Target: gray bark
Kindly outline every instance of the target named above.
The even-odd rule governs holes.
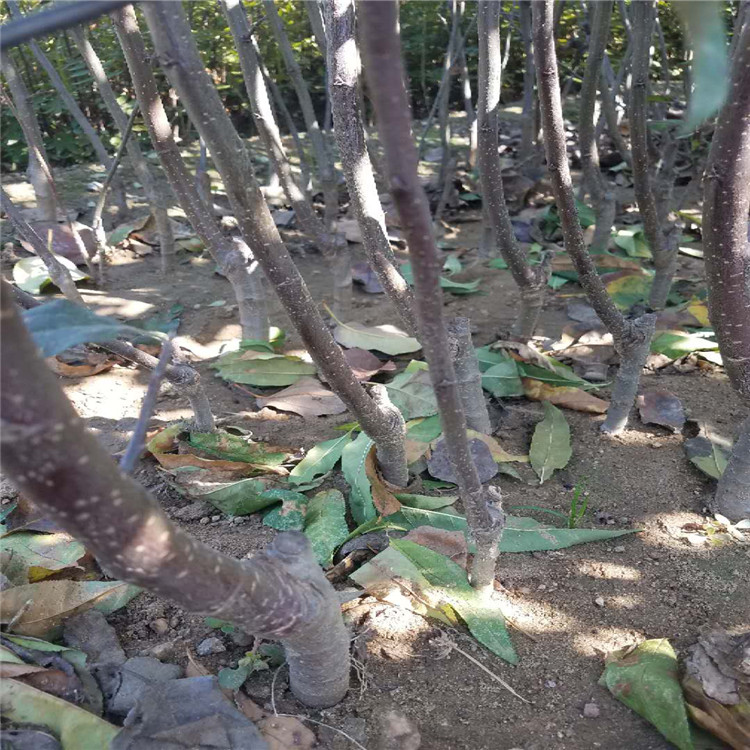
[[[460,73],[468,131],[469,135],[469,148],[468,163],[469,167],[473,169],[476,163],[478,143],[478,125],[475,108],[473,104],[471,82],[466,57],[465,49],[462,45],[459,52],[460,64]]]
[[[504,525],[499,488],[482,486],[470,453],[466,432],[466,421],[451,355],[443,312],[443,297],[439,282],[442,265],[433,234],[429,205],[418,177],[418,154],[411,135],[411,114],[404,83],[405,79],[398,28],[397,6],[394,1],[366,2],[360,6],[364,27],[363,41],[367,57],[365,68],[377,116],[380,136],[385,148],[390,188],[410,250],[414,271],[417,309],[425,354],[438,403],[443,432],[457,479],[471,535],[476,545],[476,552],[471,566],[470,579],[473,587],[491,589],[494,580],[499,538]]]
[[[602,0],[590,4],[590,31],[588,56],[580,94],[579,127],[579,138],[584,178],[594,204],[596,221],[594,234],[590,249],[591,253],[603,253],[608,247],[616,213],[616,205],[614,191],[606,183],[601,173],[595,130],[595,114],[596,94],[601,75],[604,54],[609,34],[609,27],[613,4],[611,0]]]
[[[746,13],[746,19],[736,44],[729,90],[734,93],[728,98],[719,114],[704,177],[703,217],[703,238],[709,296],[709,312],[729,379],[745,401],[750,400],[750,263],[750,244],[747,233],[747,219],[750,208],[750,13]],[[733,520],[750,517],[750,418],[744,424],[716,493],[715,506],[718,511]]]
[[[655,7],[652,0],[639,0],[631,5],[633,38],[633,57],[629,115],[631,134],[632,163],[635,195],[643,225],[643,231],[652,253],[655,270],[655,277],[651,292],[649,303],[656,310],[664,307],[671,282],[676,260],[677,245],[671,246],[665,242],[665,234],[659,220],[659,211],[653,187],[649,156],[647,120],[648,100],[648,82],[650,63],[650,48],[655,19]]]
[[[160,254],[163,274],[167,272],[174,264],[176,249],[163,192],[157,189],[154,177],[136,139],[132,139],[127,142],[127,153],[135,174],[145,193],[156,227],[160,243]],[[92,77],[107,110],[118,129],[123,134],[127,127],[128,117],[120,105],[112,89],[101,61],[83,29],[79,27],[72,30],[73,39]]]
[[[411,291],[397,267],[387,234],[385,220],[367,147],[362,115],[358,105],[357,90],[360,66],[360,60],[355,42],[354,13],[354,0],[326,0],[326,22],[329,89],[335,135],[352,206],[359,225],[367,258],[408,333],[415,336],[416,328]]]
[[[442,151],[442,157],[438,180],[438,189],[442,189],[449,176],[448,171],[452,159],[451,152],[451,146],[452,132],[450,122],[450,100],[452,81],[457,57],[459,53],[460,35],[460,27],[462,15],[462,9],[457,0],[450,0],[451,16],[451,27],[448,44],[443,64],[446,83],[442,90],[438,106],[438,121],[440,140]]]
[[[243,236],[251,248],[317,366],[331,387],[344,402],[379,449],[399,459],[380,466],[384,479],[398,486],[405,486],[408,478],[404,445],[405,430],[402,418],[398,425],[394,414],[381,407],[364,391],[320,316],[301,276],[283,243],[257,183],[249,154],[227,115],[204,67],[180,3],[150,3],[143,7],[159,59],[171,61],[165,72],[179,94],[192,120],[205,140],[222,179]],[[131,6],[117,14],[119,19],[132,27],[136,22]]]
[[[514,334],[525,341],[532,337],[544,297],[547,275],[543,266],[531,267],[526,255],[517,242],[505,200],[502,176],[502,165],[498,151],[499,141],[499,125],[498,114],[501,76],[499,12],[500,4],[491,0],[480,0],[478,9],[479,59],[478,92],[478,117],[479,129],[478,162],[482,183],[483,199],[488,205],[488,213],[494,236],[501,252],[521,293],[521,310],[514,327]]]
[[[469,319],[464,317],[457,317],[449,320],[447,326],[449,344],[456,375],[456,381],[466,418],[467,427],[489,436],[492,432],[487,406],[482,387],[482,380],[472,339]]]
[[[531,0],[520,0],[520,29],[524,52],[524,60],[521,137],[518,153],[519,162],[526,164],[533,160],[536,154],[536,139],[538,128],[536,120],[536,104],[534,96],[535,75],[535,63],[534,48],[531,33]]]
[[[8,84],[15,108],[15,113],[27,143],[29,156],[28,174],[36,199],[38,217],[40,221],[49,222],[57,221],[59,208],[54,187],[52,175],[41,132],[31,101],[30,95],[8,52],[2,52],[2,71]]]
[[[266,551],[244,561],[230,558],[187,535],[167,518],[154,498],[145,489],[122,472],[83,423],[38,354],[5,288],[2,297],[2,396],[1,400],[3,468],[20,491],[87,547],[112,576],[142,586],[192,612],[227,620],[254,634],[283,642],[290,667],[290,685],[297,698],[309,706],[322,708],[340,702],[349,687],[349,638],[341,616],[337,595],[317,564],[306,536],[298,532],[281,533]]]
[[[612,335],[621,363],[615,382],[611,407],[601,428],[604,433],[617,434],[623,430],[635,398],[639,380],[655,324],[655,316],[649,313],[634,320],[626,319],[617,308],[598,274],[593,260],[587,251],[577,213],[567,156],[566,142],[553,29],[553,0],[539,0],[532,3],[532,23],[537,62],[538,88],[547,162],[555,201],[558,208],[565,245],[579,275],[579,282],[599,317]]]
[[[233,287],[238,306],[243,338],[266,340],[268,336],[268,324],[263,287],[258,276],[252,253],[244,242],[232,240],[224,235],[210,205],[202,200],[174,139],[134,16],[124,10],[113,15],[115,29],[127,62],[140,108],[155,150],[173,191],[193,228]]]

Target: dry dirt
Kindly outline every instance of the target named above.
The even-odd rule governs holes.
[[[507,591],[507,614],[516,626],[511,632],[521,663],[514,669],[478,645],[464,633],[453,634],[459,645],[531,702],[524,705],[457,652],[442,660],[433,642],[442,627],[408,611],[363,598],[348,606],[347,616],[355,629],[362,668],[343,704],[311,717],[347,732],[367,748],[378,748],[379,720],[390,709],[399,709],[418,726],[425,750],[653,749],[670,747],[655,730],[597,685],[606,652],[646,638],[667,637],[679,651],[692,643],[703,626],[738,627],[749,623],[748,548],[689,545],[679,531],[686,522],[703,522],[714,485],[686,461],[682,435],[639,423],[636,415],[623,437],[605,440],[598,432],[600,417],[565,411],[572,430],[573,457],[567,468],[539,487],[500,476],[505,506],[532,505],[567,512],[573,486],[585,477],[589,507],[585,524],[595,525],[597,512],[613,520],[612,528],[639,528],[638,534],[556,552],[510,555],[500,558],[500,578]],[[233,301],[228,283],[215,273],[212,261],[185,252],[176,272],[163,281],[154,255],[138,259],[121,251],[112,266],[107,290],[87,289],[85,299],[100,312],[134,317],[168,309],[175,301],[184,305],[179,340],[192,352],[216,413],[228,423],[250,428],[257,439],[306,448],[335,435],[334,426],[351,420],[350,415],[312,419],[256,411],[253,396],[216,378],[206,362],[239,333],[231,308],[207,306],[218,299]],[[149,376],[118,365],[110,371],[90,378],[60,380],[75,406],[112,454],[123,449],[136,418]],[[157,652],[165,660],[185,665],[186,652],[208,635],[222,635],[173,605],[144,594],[111,618],[129,655]],[[683,375],[670,368],[643,377],[642,389],[665,388],[679,396],[691,418],[706,423],[716,435],[731,439],[747,411],[722,373],[698,370]],[[509,328],[519,299],[508,273],[471,266],[476,253],[467,253],[465,279],[482,276],[482,295],[446,298],[450,313],[471,316],[476,346],[493,342]],[[239,526],[222,517],[205,525],[197,521],[182,524],[193,534],[223,552],[240,557],[266,546],[274,533],[253,516]],[[526,450],[540,411],[538,404],[516,399],[501,409],[498,434],[507,450]],[[391,322],[394,314],[382,297],[355,291],[352,319],[371,324]],[[164,484],[154,465],[145,459],[138,471],[170,515],[188,502]],[[539,332],[555,338],[565,323],[565,296],[580,291],[570,284],[549,298]],[[327,276],[316,254],[299,254],[295,257],[317,301],[328,295]],[[164,390],[151,423],[154,427],[188,415],[187,404]],[[227,652],[201,660],[211,671],[234,663],[250,646],[226,639]],[[275,683],[275,705],[280,712],[307,713],[289,694],[282,670]],[[249,682],[249,692],[259,703],[270,705],[271,675],[263,673]],[[457,246],[476,248],[478,223],[458,224]],[[272,302],[272,323],[288,330],[288,351],[300,346],[276,300]],[[314,727],[324,748],[354,747],[332,731]],[[162,616],[170,622],[169,632],[157,636],[149,625]],[[582,706],[593,701],[600,715],[585,719]],[[700,262],[690,260],[690,273],[700,272]]]

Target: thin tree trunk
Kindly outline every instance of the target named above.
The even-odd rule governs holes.
[[[457,0],[450,0],[451,16],[451,27],[448,44],[444,60],[444,73],[447,77],[438,106],[438,122],[442,155],[437,185],[440,192],[448,178],[448,170],[452,159],[451,150],[452,131],[450,121],[450,103],[452,82],[459,44],[462,7]]]
[[[30,49],[45,72],[63,104],[76,122],[93,148],[99,162],[108,170],[111,166],[112,159],[97,132],[93,127],[66,86],[59,74],[36,41],[32,39],[28,42]],[[122,182],[117,180],[114,191],[119,209],[124,213],[128,210],[127,200]],[[17,0],[8,0],[7,4],[12,18],[23,18]]]
[[[590,252],[601,253],[607,250],[616,214],[615,196],[611,188],[606,183],[601,173],[598,150],[595,133],[595,108],[598,83],[601,79],[602,64],[609,34],[609,28],[613,4],[611,0],[601,0],[590,4],[590,28],[588,57],[580,93],[579,128],[579,138],[584,178],[594,203],[596,222]]]
[[[249,156],[205,70],[180,3],[151,3],[143,7],[159,58],[172,61],[165,72],[177,90],[191,118],[209,147],[215,164],[221,176],[241,232],[251,248],[313,359],[331,387],[349,408],[365,432],[375,442],[383,478],[398,486],[405,486],[408,478],[404,445],[405,428],[403,417],[395,407],[376,402],[369,397],[355,376],[318,312],[307,288],[282,241],[258,186]],[[116,14],[120,23],[132,34],[137,28],[132,5]]]
[[[470,331],[470,319],[463,317],[456,317],[448,321],[447,328],[450,352],[454,365],[457,384],[466,419],[467,427],[487,435],[492,432],[487,405],[482,387],[482,380]]]
[[[473,104],[471,82],[466,57],[465,48],[462,46],[459,53],[460,59],[460,72],[464,101],[464,107],[466,115],[469,140],[469,147],[468,164],[470,169],[474,168],[476,164],[478,143],[478,123],[475,108]]]
[[[360,229],[368,261],[393,305],[403,325],[412,336],[417,332],[411,290],[395,264],[395,258],[388,239],[384,216],[366,143],[362,115],[358,107],[357,94],[360,61],[355,39],[354,0],[327,0],[325,7],[326,19],[328,70],[329,79],[332,83],[329,92],[334,123],[334,131],[351,201]]]
[[[7,52],[2,52],[2,71],[8,84],[15,108],[15,112],[27,143],[29,156],[28,175],[36,198],[38,218],[44,222],[57,222],[59,209],[51,172],[39,124],[31,102],[30,94],[18,72],[11,57]]]
[[[650,61],[650,50],[655,18],[655,8],[653,0],[638,0],[631,5],[633,38],[633,57],[629,115],[631,134],[632,162],[635,195],[643,225],[643,231],[652,253],[655,271],[649,302],[652,308],[660,309],[665,306],[675,268],[678,247],[667,245],[659,219],[659,212],[653,189],[649,158],[647,118],[648,100],[648,84]]]
[[[747,216],[750,209],[750,13],[746,18],[735,48],[729,91],[733,92],[719,113],[704,177],[703,216],[703,243],[709,292],[709,314],[716,333],[725,368],[733,385],[744,400],[750,399],[750,244],[748,240]],[[734,521],[750,517],[750,419],[746,419],[727,467],[719,482],[715,499],[716,510]]]
[[[251,30],[241,0],[219,0],[226,19],[238,54],[252,113],[257,130],[273,169],[278,176],[285,195],[294,209],[299,226],[318,246],[324,255],[329,256],[336,253],[337,245],[346,247],[343,238],[337,243],[327,232],[314,210],[311,202],[295,180],[281,138],[255,52],[250,39]]]
[[[20,212],[10,199],[4,189],[1,188],[2,208],[19,234],[31,247],[44,264],[52,281],[69,301],[84,306],[83,300],[73,280],[67,267],[63,265],[48,247],[47,243],[40,237],[32,226],[27,223]]]
[[[333,156],[325,135],[320,128],[307,85],[276,7],[274,0],[263,0],[263,5],[268,23],[276,40],[298,99],[317,165],[318,174],[326,206],[327,215],[331,216],[334,209],[338,210],[338,191]]]
[[[363,36],[367,57],[366,70],[378,121],[380,135],[384,144],[391,190],[410,249],[414,271],[417,307],[426,358],[438,403],[443,432],[457,479],[471,535],[477,547],[469,575],[473,587],[491,589],[495,574],[499,538],[504,525],[504,517],[500,505],[501,496],[498,487],[482,487],[470,452],[466,432],[466,420],[452,360],[444,317],[442,292],[439,282],[442,265],[433,234],[429,206],[418,177],[418,157],[411,133],[411,114],[404,82],[405,78],[398,27],[397,6],[395,2],[383,0],[379,2],[365,2],[360,6],[365,30]]]
[[[518,153],[518,159],[521,163],[526,164],[534,159],[536,148],[536,137],[538,129],[536,118],[536,104],[534,95],[535,75],[535,62],[534,49],[531,34],[531,11],[530,0],[520,0],[520,29],[524,52],[524,60],[521,137]],[[499,49],[491,51],[493,55],[499,55]],[[499,44],[499,30],[498,32],[498,46]]]
[[[238,306],[243,338],[266,340],[268,336],[268,321],[263,287],[255,266],[252,253],[245,243],[231,240],[223,234],[210,204],[205,203],[199,195],[192,176],[185,164],[173,136],[148,60],[147,54],[133,15],[124,9],[113,14],[115,29],[128,65],[137,98],[155,150],[174,193],[193,228],[233,287]]]
[[[299,531],[280,534],[266,551],[244,561],[230,558],[187,535],[170,521],[147,490],[121,472],[66,399],[55,378],[38,355],[5,286],[2,296],[2,398],[0,412],[3,422],[2,441],[3,469],[22,493],[40,507],[63,528],[83,543],[110,575],[141,586],[176,603],[189,611],[227,620],[252,633],[283,642],[290,667],[290,687],[299,700],[312,707],[328,707],[341,700],[349,687],[349,636],[342,621],[337,595],[314,559],[309,541]]]
[[[521,293],[521,310],[514,326],[514,334],[524,341],[530,339],[533,335],[544,297],[547,279],[546,268],[542,265],[535,268],[530,265],[524,252],[517,243],[505,200],[499,152],[499,130],[498,111],[500,100],[500,84],[502,72],[500,65],[500,37],[499,18],[500,4],[492,0],[480,0],[478,8],[479,60],[478,91],[478,111],[479,133],[478,164],[482,182],[483,199],[488,205],[488,213],[495,239]]]
[[[630,411],[634,403],[642,370],[649,352],[649,345],[655,326],[656,316],[650,313],[633,320],[625,318],[617,308],[598,274],[593,260],[587,251],[577,213],[567,157],[566,140],[552,22],[554,9],[553,0],[532,0],[532,23],[537,62],[537,78],[547,163],[556,204],[558,208],[565,245],[579,276],[579,281],[596,312],[613,337],[615,347],[620,357],[620,367],[616,377],[609,409],[601,430],[609,434],[617,434],[625,428]]]
[[[168,215],[164,192],[158,189],[153,175],[136,139],[130,139],[127,144],[127,153],[135,174],[145,193],[159,238],[162,272],[166,274],[174,265],[176,250],[174,238]],[[127,126],[128,117],[118,102],[99,57],[90,42],[83,28],[72,28],[73,39],[93,79],[108,112],[120,132],[124,133]]]

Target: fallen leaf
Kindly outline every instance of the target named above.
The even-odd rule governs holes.
[[[178,422],[162,429],[154,433],[151,433],[146,447],[149,452],[153,454],[167,453],[177,449],[179,441],[179,436],[189,430],[189,425],[185,422]]]
[[[336,394],[324,386],[315,378],[306,376],[299,379],[296,383],[269,397],[259,397],[255,399],[259,407],[271,407],[283,411],[292,412],[306,418],[338,414],[345,412],[347,407]]]
[[[516,361],[505,354],[504,359],[488,368],[482,373],[481,382],[483,388],[497,398],[521,396],[524,392]],[[504,354],[502,351],[495,354]]]
[[[10,588],[3,592],[2,610],[0,614],[0,622],[7,623],[30,602],[14,625],[14,632],[24,635],[46,638],[53,635],[64,619],[71,617],[93,607],[107,614],[123,606],[142,590],[138,587],[121,582],[55,580],[28,584]]]
[[[127,239],[131,233],[145,229],[149,224],[153,224],[151,214],[146,214],[131,221],[121,224],[109,233],[107,240],[108,244],[112,246],[116,246]]]
[[[182,469],[187,467],[202,470],[201,474],[193,478],[202,482],[227,482],[266,473],[272,473],[282,476],[288,475],[288,470],[281,466],[271,466],[259,465],[238,461],[232,461],[217,459],[208,459],[192,454],[159,453],[154,455],[161,466],[169,470]]]
[[[698,321],[699,325],[705,328],[711,328],[711,324],[706,303],[694,297],[688,302],[687,308],[688,312]]]
[[[544,402],[545,415],[543,420],[537,424],[532,439],[529,455],[530,463],[540,480],[540,484],[550,478],[555,469],[560,469],[566,466],[572,455],[570,440],[570,428],[562,413],[553,405],[548,402]]]
[[[14,583],[18,585],[37,582],[59,571],[76,566],[77,561],[85,554],[85,547],[65,532],[49,534],[23,531],[0,538],[0,554],[9,555],[9,560],[3,567],[3,573]]]
[[[390,400],[401,412],[406,421],[420,417],[429,417],[438,413],[437,401],[428,371],[419,366],[423,363],[412,361],[404,371],[385,384]]]
[[[365,461],[365,471],[367,476],[370,481],[372,498],[375,507],[381,516],[385,517],[391,515],[396,512],[401,508],[401,504],[395,496],[385,481],[381,477],[377,466],[376,457],[376,447],[373,445],[367,455]]]
[[[637,403],[641,420],[646,424],[656,424],[667,427],[676,432],[682,430],[686,420],[685,414],[681,401],[671,392],[664,390],[652,390],[638,396]]]
[[[383,294],[384,290],[377,276],[367,261],[363,261],[352,264],[352,281],[361,285],[364,292],[370,294]]]
[[[684,449],[690,461],[705,474],[715,479],[719,479],[726,468],[729,458],[729,451],[703,435],[699,435],[684,442]]]
[[[303,484],[309,482],[331,470],[340,458],[344,449],[351,441],[351,430],[341,437],[322,442],[310,449],[305,456],[294,468],[290,473],[288,479],[289,484]]]
[[[252,349],[227,352],[210,366],[218,371],[218,375],[224,379],[236,383],[253,385],[262,387],[285,386],[292,385],[304,376],[314,375],[316,371],[315,365],[305,361],[298,356],[277,354],[266,351],[256,351]]]
[[[718,350],[718,343],[706,337],[680,331],[670,330],[656,333],[651,342],[651,352],[664,354],[672,359],[677,359],[693,352]]]
[[[120,728],[109,723],[91,713],[68,702],[15,680],[4,680],[0,697],[4,719],[15,724],[43,726],[51,731],[59,740],[64,750],[99,750],[109,747],[110,743],[119,732]]]
[[[266,491],[265,495],[282,501],[281,505],[272,509],[264,515],[263,524],[280,531],[293,530],[301,531],[304,527],[307,508],[309,500],[306,496],[298,492],[288,490],[277,489]]]
[[[479,476],[479,481],[483,483],[493,478],[498,472],[497,464],[488,446],[483,440],[475,438],[469,440],[469,449]],[[432,454],[428,462],[428,470],[431,476],[446,481],[457,483],[452,463],[450,459],[446,441],[442,438],[434,443]]]
[[[347,348],[357,348],[380,351],[391,356],[408,353],[415,352],[421,349],[421,343],[393,325],[368,326],[356,322],[342,323],[337,321],[337,325],[334,329],[334,337],[338,343]]]
[[[248,440],[242,437],[225,432],[202,433],[191,432],[189,436],[189,445],[211,457],[233,461],[245,462],[257,466],[276,467],[291,457],[295,451],[291,449]]]
[[[310,750],[317,745],[317,739],[314,733],[308,728],[304,726],[300,720],[293,716],[276,716],[268,715],[257,723],[258,728],[266,741],[269,750]]]
[[[465,535],[458,531],[449,531],[427,526],[421,526],[408,532],[403,538],[408,541],[418,544],[446,557],[463,568],[467,567],[468,550]]]
[[[438,414],[428,417],[411,420],[407,422],[407,439],[409,439],[421,442],[429,443],[436,439],[442,433],[442,427],[439,415]]]
[[[61,376],[70,378],[89,377],[110,370],[115,364],[114,360],[107,354],[84,349],[73,356],[67,357],[65,351],[56,357],[45,358],[47,365],[53,372]]]
[[[405,449],[407,465],[411,465],[427,454],[430,450],[430,443],[411,439],[407,437],[405,441]]]
[[[524,393],[527,398],[536,401],[546,401],[560,407],[583,412],[597,414],[605,414],[609,406],[609,402],[594,396],[579,388],[567,386],[553,386],[535,379],[522,378]]]
[[[605,670],[599,682],[619,700],[655,726],[669,741],[682,750],[693,750],[694,746],[691,737],[684,697],[678,678],[678,664],[674,650],[667,639],[646,640],[634,648],[630,647],[613,652],[607,656]]]
[[[275,496],[266,494],[268,489],[268,479],[245,479],[220,486],[211,483],[201,492],[196,492],[192,494],[209,502],[222,512],[230,516],[237,516],[250,515],[279,501]]]
[[[309,539],[312,545],[314,555],[321,566],[326,567],[331,564],[334,551],[349,537],[349,530],[346,521],[346,506],[343,495],[337,490],[333,489],[319,492],[311,498],[307,508],[304,533]]]
[[[601,278],[608,292],[619,309],[628,310],[635,304],[645,302],[648,298],[651,285],[651,278],[643,272],[637,273],[629,271],[622,271],[606,275]]]
[[[383,362],[370,352],[364,349],[353,348],[344,350],[344,356],[359,381],[367,381],[380,372],[393,372],[396,368],[395,363],[391,361]]]
[[[367,475],[365,463],[374,442],[362,431],[355,440],[347,443],[342,451],[341,464],[342,473],[350,488],[349,503],[352,516],[356,524],[360,525],[376,517],[377,513],[373,501],[370,480]]]
[[[488,447],[493,458],[497,463],[512,462],[529,462],[529,455],[516,455],[507,453],[495,438],[467,428],[467,437],[470,439],[477,439],[483,442]]]
[[[396,497],[402,505],[409,507],[427,510],[437,510],[451,505],[458,500],[458,495],[435,496],[431,496],[403,493],[397,493]]]

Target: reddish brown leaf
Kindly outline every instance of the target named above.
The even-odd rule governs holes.
[[[51,248],[52,252],[68,259],[77,264],[84,264],[85,260],[80,251],[70,227],[66,224],[60,224],[56,222],[33,222],[32,226],[45,244],[49,247],[50,231],[51,233]],[[79,234],[88,255],[92,258],[96,250],[96,241],[91,228],[75,220],[72,224]],[[21,238],[20,243],[28,252],[34,253],[33,248]]]
[[[376,457],[375,446],[373,446],[367,456],[365,463],[366,476],[370,479],[371,485],[373,503],[381,516],[389,516],[399,511],[401,507],[401,503],[395,496],[387,484],[380,475],[376,465]]]
[[[685,424],[686,418],[681,401],[671,392],[664,390],[653,390],[639,396],[637,403],[641,420],[645,423],[655,424],[667,427],[675,431],[680,431]]]
[[[344,350],[344,356],[359,381],[367,381],[379,372],[390,372],[396,369],[395,363],[390,360],[384,363],[380,359],[370,352],[366,350],[358,348]]]
[[[427,526],[421,526],[410,531],[404,538],[415,543],[428,548],[450,559],[466,569],[468,550],[464,533],[459,531],[450,531]]]
[[[587,392],[575,387],[553,386],[531,378],[522,378],[524,392],[527,398],[537,401],[548,401],[555,406],[588,413],[605,414],[609,406],[609,402],[594,396]]]

